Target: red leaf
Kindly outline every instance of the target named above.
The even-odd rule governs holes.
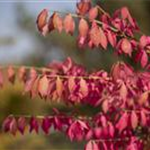
[[[45,9],[41,11],[37,18],[37,22],[36,20],[37,26],[39,31],[43,32],[43,29],[46,24],[47,24],[48,11],[49,10]]]
[[[134,130],[138,125],[138,118],[135,112],[136,111],[132,111],[131,116],[131,125]]]
[[[128,125],[128,119],[129,117],[127,112],[124,112],[124,113],[121,117],[116,125],[116,127],[119,131],[121,133]]]
[[[70,14],[66,15],[66,16],[64,20],[64,28],[67,34],[68,33],[71,35],[73,35],[73,33],[75,29],[75,24],[74,19],[73,19],[71,14]]]
[[[98,14],[98,8],[96,6],[92,8],[89,10],[89,14],[88,17],[89,15],[89,20],[92,21],[96,18],[97,18]]]
[[[86,20],[82,18],[81,20],[80,18],[79,24],[79,28],[78,26],[79,31],[79,35],[82,37],[86,37],[88,33],[89,28],[88,24]]]
[[[85,137],[86,140],[90,140],[93,136],[93,130],[91,128],[87,133]]]
[[[41,126],[43,130],[45,133],[45,134],[49,134],[49,130],[51,126],[51,123],[49,118],[47,117],[45,117],[42,121],[42,125]]]
[[[103,144],[103,148],[104,150],[108,150],[107,144],[103,141],[102,144]]]
[[[34,129],[37,134],[39,130],[39,123],[37,119],[33,117],[30,119],[30,130],[28,131],[32,132]]]
[[[112,123],[109,123],[109,133],[111,137],[114,137],[115,131],[114,127]]]
[[[7,70],[8,78],[9,81],[13,84],[14,84],[15,78],[15,72],[12,66],[9,66]]]
[[[26,119],[24,117],[20,117],[17,122],[18,126],[18,130],[22,133],[20,134],[24,134],[25,129],[26,125]]]
[[[122,39],[121,45],[121,49],[125,54],[129,54],[130,57],[132,52],[132,48],[131,44],[128,39],[124,38],[125,39]]]
[[[4,132],[8,132],[10,129],[10,124],[13,119],[13,116],[10,116],[8,117],[3,121],[2,128],[4,131]]]
[[[129,12],[127,7],[123,7],[121,10],[121,14],[123,19],[127,19],[129,15]]]
[[[98,139],[101,138],[102,134],[102,128],[98,127],[94,128],[94,132],[93,130],[94,134],[94,137]]]
[[[11,121],[10,126],[9,124],[9,129],[10,133],[13,133],[11,134],[16,135],[17,129],[17,123],[15,118],[14,117]]]

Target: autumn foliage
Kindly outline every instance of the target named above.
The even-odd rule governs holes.
[[[127,7],[122,8],[117,10],[111,15],[99,6],[92,6],[91,1],[89,0],[82,0],[77,3],[77,10],[75,14],[70,13],[66,14],[56,11],[51,14],[47,9],[41,11],[37,18],[37,27],[40,33],[45,36],[55,30],[59,33],[65,32],[73,37],[76,28],[78,30],[76,38],[77,40],[77,44],[80,48],[87,47],[93,49],[96,47],[106,51],[111,46],[117,55],[123,55],[127,57],[140,65],[143,71],[138,71],[128,64],[124,62],[118,62],[112,66],[110,73],[103,70],[98,70],[94,72],[89,72],[82,66],[77,64],[69,57],[63,62],[59,62],[51,63],[49,66],[41,68],[21,66],[23,67],[8,66],[7,71],[8,79],[13,85],[16,77],[22,82],[24,83],[24,93],[29,93],[31,97],[38,96],[47,101],[51,101],[68,105],[89,105],[95,108],[99,108],[99,112],[93,116],[83,116],[69,115],[54,108],[54,113],[47,116],[16,116],[11,115],[6,118],[3,123],[3,130],[6,132],[10,132],[15,135],[17,131],[24,135],[25,128],[29,126],[29,132],[35,131],[37,134],[41,128],[45,134],[50,134],[50,129],[53,128],[57,131],[65,133],[71,141],[77,140],[78,141],[86,140],[85,150],[117,150],[121,149],[130,150],[142,150],[145,146],[146,148],[149,141],[150,111],[150,74],[149,69],[150,37],[142,34],[135,20],[131,15]],[[1,67],[0,76],[0,86],[3,87],[3,71],[4,67]]]

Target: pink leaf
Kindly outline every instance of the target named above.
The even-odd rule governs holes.
[[[92,8],[89,10],[89,20],[92,21],[98,16],[98,8],[96,6]]]
[[[143,50],[142,52],[141,61],[141,65],[143,68],[147,65],[148,61],[148,57],[147,53]]]
[[[97,143],[93,141],[89,141],[85,146],[84,150],[100,150]]]
[[[109,133],[111,137],[114,137],[115,130],[113,125],[111,124],[113,123],[109,123]]]
[[[71,14],[69,14],[67,15],[66,16],[64,20],[64,28],[66,32],[67,33],[71,34],[72,36],[75,29],[75,23],[73,19]]]
[[[116,125],[116,127],[119,131],[121,133],[128,125],[128,119],[129,117],[127,112],[124,112],[124,113],[121,117]]]
[[[69,77],[68,82],[68,84],[69,92],[72,93],[76,85],[75,80],[73,77]]]
[[[123,7],[121,10],[121,14],[123,19],[127,19],[129,15],[129,12],[127,7]]]
[[[83,96],[83,97],[87,96],[88,92],[88,86],[86,80],[85,81],[82,77],[80,80],[80,91]]]
[[[131,116],[131,125],[134,130],[138,125],[138,118],[136,113],[134,112],[136,111],[132,111]]]
[[[79,35],[82,37],[86,37],[88,33],[89,28],[88,24],[86,20],[82,18],[81,20],[80,18],[78,30],[79,30]]]
[[[108,100],[107,99],[103,101],[102,104],[102,109],[106,114],[109,108],[108,104]]]
[[[121,43],[121,49],[125,54],[129,54],[129,56],[131,56],[132,50],[132,46],[129,40],[125,38],[124,38]]]
[[[147,124],[147,118],[145,113],[142,109],[140,112],[141,120],[141,124],[142,126],[146,126]]]
[[[44,75],[40,80],[39,78],[38,86],[38,90],[39,94],[42,98],[46,98],[48,93],[49,84],[49,80],[48,80],[46,75]]]
[[[105,49],[107,48],[107,44],[108,44],[106,36],[102,28],[100,27],[99,26],[100,38],[100,42],[101,46]]]
[[[48,12],[48,11],[49,10],[45,9],[41,11],[37,18],[37,22],[36,20],[37,26],[39,31],[43,32],[43,29],[47,22]]]
[[[108,30],[107,33],[107,37],[109,42],[112,46],[113,47],[117,46],[116,45],[116,35],[112,33],[112,32]]]
[[[17,122],[18,126],[18,130],[22,133],[20,134],[24,134],[25,129],[26,125],[26,119],[24,117],[20,117]]]

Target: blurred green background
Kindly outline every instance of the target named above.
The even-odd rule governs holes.
[[[19,1],[11,0],[0,0],[0,64],[3,65],[14,64],[23,65],[44,66],[49,64],[53,60],[58,60],[62,61],[68,56],[72,57],[75,62],[82,64],[89,70],[102,69],[109,70],[111,66],[114,62],[118,60],[118,57],[113,54],[110,48],[106,53],[100,49],[88,50],[80,49],[76,46],[76,42],[75,38],[65,34],[61,34],[61,35],[56,32],[54,32],[46,37],[42,37],[38,32],[36,26],[36,17],[42,9],[47,8],[50,10],[68,11],[75,12],[76,1],[72,0],[55,0],[57,1],[49,0],[36,0],[32,1],[28,0]],[[45,136],[42,132],[38,135],[34,134],[30,134],[26,133],[23,137],[19,133],[15,137],[9,134],[6,134],[1,131],[0,134],[0,150],[48,150],[46,149],[55,150],[78,150],[83,149],[83,143],[70,142],[65,136],[59,133],[52,133],[48,136]],[[0,124],[7,115],[12,114],[21,114],[42,115],[50,113],[52,109],[53,104],[44,101],[38,98],[30,99],[29,96],[23,96],[22,93],[23,88],[21,84],[17,81],[15,85],[11,85],[10,83],[6,82],[4,88],[0,90]],[[146,0],[96,0],[92,3],[97,3],[103,6],[107,11],[111,13],[116,9],[122,6],[128,6],[132,15],[136,18],[141,29],[145,34],[150,35],[150,1]],[[60,106],[54,105],[63,110],[67,109],[63,106]],[[89,108],[85,111],[93,111]]]

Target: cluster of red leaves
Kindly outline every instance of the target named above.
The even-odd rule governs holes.
[[[49,33],[55,29],[60,33],[64,30],[65,32],[70,34],[71,36],[74,33],[76,24],[75,23],[74,17],[79,19],[78,26],[77,24],[78,30],[78,35],[77,40],[79,47],[83,47],[87,45],[91,48],[98,47],[100,47],[106,50],[109,43],[113,48],[117,49],[117,54],[124,54],[132,58],[137,62],[141,62],[140,63],[142,67],[146,67],[148,64],[149,53],[150,47],[150,37],[148,36],[142,35],[140,39],[139,40],[135,39],[135,33],[139,31],[139,29],[136,22],[135,21],[131,16],[127,8],[125,7],[115,11],[111,18],[109,14],[105,12],[100,13],[102,8],[100,6],[96,6],[92,7],[90,1],[84,2],[86,1],[81,1],[81,2],[77,4],[77,14],[66,14],[66,15],[63,20],[63,18],[59,15],[59,12],[54,12],[49,18],[48,11],[49,10],[44,9],[39,15],[37,19],[37,26],[40,32],[45,36],[48,32]]]
[[[18,76],[20,80],[24,82],[24,91],[29,92],[31,96],[39,95],[42,98],[59,102],[64,102],[67,104],[74,104],[78,103],[82,104],[87,104],[91,105],[95,107],[100,107],[103,113],[92,117],[93,123],[91,127],[92,121],[88,122],[90,120],[74,120],[74,118],[63,116],[63,117],[59,115],[51,118],[45,117],[42,123],[38,123],[36,119],[32,117],[29,122],[30,126],[30,132],[34,130],[38,132],[40,125],[44,132],[48,134],[51,126],[53,125],[55,129],[64,132],[69,136],[70,140],[77,140],[79,141],[85,139],[89,140],[96,139],[103,139],[108,140],[118,137],[122,143],[121,139],[128,137],[129,139],[135,135],[135,132],[140,132],[143,128],[148,129],[150,124],[150,110],[149,106],[150,102],[149,99],[150,81],[149,83],[150,76],[150,72],[135,72],[131,67],[126,64],[122,62],[118,63],[113,66],[110,74],[103,70],[91,73],[88,73],[85,68],[80,65],[76,64],[69,58],[63,62],[57,62],[51,63],[47,68],[39,69],[29,68],[22,67],[18,70],[18,74],[16,74],[14,68],[10,66],[7,69],[7,73],[8,79],[11,83],[15,83],[15,77]],[[16,121],[12,116],[7,118],[4,122],[3,127],[5,131],[9,131],[14,134],[16,133],[17,129],[23,134],[25,129],[26,123],[25,118],[21,118]],[[3,77],[2,74],[2,70],[1,68],[0,76],[1,82]],[[107,147],[110,145],[104,142]],[[146,134],[149,134],[147,130]],[[0,83],[3,85],[3,82]],[[107,143],[111,143],[110,141]]]
[[[22,67],[18,69],[18,73],[16,73],[15,69],[11,66],[7,68],[7,73],[8,79],[11,83],[15,82],[16,75],[24,84],[24,92],[30,94],[32,98],[37,95],[46,100],[51,100],[57,102],[64,102],[67,104],[88,104],[95,107],[101,107],[104,113],[112,112],[118,109],[118,108],[123,109],[129,108],[130,109],[137,109],[139,110],[143,108],[149,110],[150,100],[149,102],[150,78],[150,72],[135,72],[133,68],[122,62],[119,62],[113,66],[110,73],[103,70],[96,71],[91,73],[87,72],[85,68],[73,62],[71,58],[67,58],[64,62],[56,62],[49,64],[49,66],[42,69],[37,70],[33,68]],[[0,75],[0,85],[3,86],[3,73],[1,68]]]
[[[146,71],[138,72],[128,65],[122,62],[115,63],[112,68],[110,74],[103,70],[96,71],[91,73],[86,71],[84,67],[75,63],[69,58],[63,62],[55,62],[44,68],[26,67],[17,68],[10,66],[7,68],[0,68],[0,87],[2,87],[4,83],[3,74],[3,69],[7,69],[7,75],[8,79],[12,84],[15,82],[16,76],[24,83],[24,92],[29,93],[31,97],[38,95],[43,99],[58,102],[63,102],[68,105],[80,104],[83,105],[87,104],[99,108],[101,112],[91,117],[76,117],[58,113],[52,116],[20,117],[9,116],[3,123],[3,128],[6,133],[8,131],[15,135],[18,130],[22,135],[27,127],[30,132],[35,131],[37,134],[41,128],[45,134],[49,134],[51,128],[64,133],[69,137],[71,141],[75,140],[79,141],[84,140],[90,141],[85,146],[85,150],[117,150],[121,149],[132,150],[143,150],[144,142],[149,140],[150,112],[150,72]],[[90,0],[82,0],[77,3],[77,10],[76,14],[67,13],[64,17],[60,16],[60,12],[54,12],[50,17],[48,10],[44,9],[38,16],[37,21],[37,26],[40,32],[45,35],[56,29],[60,34],[63,30],[68,34],[73,35],[76,27],[78,28],[78,33],[77,42],[80,47],[88,46],[91,48],[100,47],[106,50],[109,45],[116,49],[118,55],[124,54],[135,60],[135,62],[140,62],[141,66],[149,69],[150,67],[148,60],[150,51],[150,37],[148,36],[142,35],[138,41],[135,37],[135,33],[139,33],[139,29],[135,20],[132,17],[126,6],[118,10],[111,16],[99,6],[92,7]],[[77,26],[74,18],[79,18]],[[16,74],[16,68],[18,71]]]
[[[146,66],[148,57],[149,49],[149,40],[150,38],[146,36],[141,36],[140,40],[135,40],[134,35],[135,32],[139,30],[139,29],[135,21],[131,16],[127,8],[125,7],[122,8],[114,12],[113,16],[111,17],[108,13],[104,12],[101,15],[101,8],[100,6],[96,6],[92,7],[90,1],[82,1],[78,3],[77,4],[77,14],[67,14],[63,20],[61,16],[59,16],[59,12],[54,12],[48,20],[48,10],[44,9],[39,15],[37,19],[37,24],[39,31],[43,33],[45,36],[45,34],[50,32],[55,29],[57,29],[61,33],[63,29],[68,33],[72,35],[75,29],[75,22],[73,18],[74,17],[79,18],[78,29],[79,30],[78,41],[79,45],[88,45],[92,48],[96,46],[97,47],[101,46],[105,49],[106,49],[109,42],[113,47],[117,48],[119,54],[123,53],[129,55],[130,57],[133,52],[133,50],[137,52],[136,60],[140,60],[143,67]]]
[[[108,149],[114,150],[118,149],[120,147],[124,148],[127,150],[131,147],[130,149],[135,150],[141,150],[142,148],[142,141],[137,139],[134,135],[134,133],[132,130],[136,131],[135,128],[137,128],[139,123],[138,133],[139,132],[143,132],[144,127],[149,126],[150,124],[150,120],[147,115],[148,120],[141,115],[143,119],[138,120],[138,114],[135,114],[137,113],[133,111],[129,113],[125,112],[120,116],[112,122],[111,121],[110,115],[107,115],[102,113],[98,114],[92,118],[83,117],[75,118],[61,114],[56,114],[52,116],[38,117],[33,117],[27,118],[23,116],[18,118],[16,118],[12,115],[6,118],[3,123],[3,129],[5,132],[9,132],[8,131],[14,135],[19,131],[22,134],[24,134],[25,130],[28,129],[30,133],[34,131],[38,134],[41,129],[45,134],[50,134],[50,129],[52,133],[54,130],[57,131],[64,133],[69,137],[71,141],[76,140],[78,141],[85,140],[89,141],[85,147],[85,150],[101,150],[99,149],[110,150]],[[148,133],[148,130],[144,131]],[[134,119],[137,118],[137,120]],[[130,122],[129,120],[130,117]]]

